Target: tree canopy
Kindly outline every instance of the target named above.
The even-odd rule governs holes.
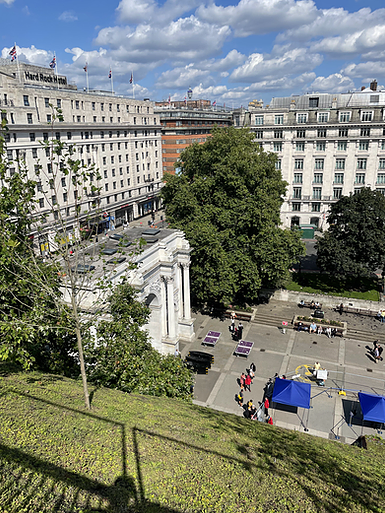
[[[248,129],[236,129],[232,127],[224,129],[214,128],[212,135],[203,145],[195,144],[182,151],[180,162],[180,171],[175,175],[165,175],[166,183],[162,190],[167,219],[171,227],[183,230],[192,247],[191,284],[193,294],[198,302],[221,303],[252,301],[256,299],[261,286],[273,286],[287,276],[288,270],[304,251],[298,233],[280,228],[280,209],[287,185],[282,179],[281,173],[275,166],[276,156],[261,149]]]
[[[385,198],[379,191],[373,191],[369,188],[363,188],[360,192],[350,196],[344,196],[331,206],[328,216],[329,229],[323,236],[319,237],[316,245],[317,253],[317,263],[321,270],[342,278],[349,276],[366,276],[378,269],[384,267],[385,255]]]

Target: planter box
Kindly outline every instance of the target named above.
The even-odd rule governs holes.
[[[347,323],[339,321],[330,321],[326,319],[318,319],[300,315],[295,315],[292,322],[294,328],[297,327],[300,321],[304,327],[309,327],[313,322],[318,325],[321,325],[323,329],[328,327],[337,329],[337,333],[342,336],[345,336],[347,331]],[[305,317],[308,320],[304,320]]]

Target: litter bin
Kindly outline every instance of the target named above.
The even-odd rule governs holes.
[[[319,319],[324,319],[324,311],[320,310],[315,310],[313,314],[313,317]]]

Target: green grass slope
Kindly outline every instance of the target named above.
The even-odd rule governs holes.
[[[170,399],[130,395],[106,389],[93,392],[91,413],[84,409],[81,384],[61,377],[33,373],[4,375],[0,379],[0,458],[1,474],[0,513],[23,512],[168,512],[249,512],[385,512],[385,495],[383,489],[385,481],[384,448],[380,440],[370,440],[368,451],[315,438],[305,434],[288,431]]]

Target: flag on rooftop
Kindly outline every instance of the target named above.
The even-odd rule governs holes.
[[[184,103],[187,104],[187,98],[185,95],[184,99]]]
[[[16,46],[15,44],[11,50],[10,50],[9,54],[11,57],[11,61],[14,61],[15,60],[17,56]]]
[[[86,64],[83,68],[86,73],[87,73],[88,65],[87,61]]]
[[[168,101],[169,105],[171,102],[171,98],[169,94]]]
[[[216,106],[216,101],[213,101],[212,104],[212,106]]]
[[[131,85],[133,82],[133,73],[131,73],[130,81],[129,81]]]
[[[112,72],[111,67],[109,73],[108,77],[110,80],[112,76]]]
[[[56,57],[54,56],[52,60],[49,64],[49,66],[52,70],[53,69],[56,67]]]

